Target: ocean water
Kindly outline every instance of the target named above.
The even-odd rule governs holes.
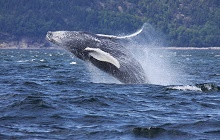
[[[124,140],[161,139],[165,140],[176,139],[209,139],[216,140],[220,138],[220,50],[214,50],[210,49],[204,50],[168,50],[162,49],[146,50],[144,54],[138,57],[145,71],[150,83],[146,84],[121,84],[116,80],[93,67],[77,59],[70,54],[62,50],[43,50],[0,50],[0,139],[31,139],[58,139],[62,140],[73,139],[93,139],[98,140],[109,139]]]

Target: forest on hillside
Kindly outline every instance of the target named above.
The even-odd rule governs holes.
[[[135,31],[143,25],[143,23],[147,23],[153,26],[155,30],[164,34],[165,38],[170,46],[182,46],[205,47],[220,46],[220,0],[140,0],[64,0],[0,0],[0,43],[8,39],[8,38],[19,39],[23,37],[36,38],[44,38],[48,30],[82,30],[97,33],[109,34],[130,33]]]

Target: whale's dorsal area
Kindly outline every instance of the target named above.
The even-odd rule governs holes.
[[[136,36],[142,32],[145,26],[145,24],[144,24],[141,29],[138,30],[134,33],[129,35],[123,36],[118,36],[110,35],[100,34],[96,34],[97,36],[110,39],[117,39],[115,40],[120,39],[128,39]]]
[[[110,63],[117,67],[118,69],[120,68],[120,64],[119,61],[110,54],[101,50],[102,49],[96,48],[92,48],[87,47],[84,51],[87,51],[89,55],[90,56],[91,56],[95,59],[101,61]]]

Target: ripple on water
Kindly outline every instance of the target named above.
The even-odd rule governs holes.
[[[192,82],[181,85],[173,85],[165,86],[145,84],[141,85],[124,84],[108,83],[108,75],[105,83],[100,83],[100,80],[93,83],[84,63],[74,58],[62,51],[52,50],[0,50],[1,57],[0,72],[0,139],[217,139],[220,137],[219,106],[219,61],[218,56],[210,55],[207,52],[175,51],[175,58],[179,63],[183,63],[187,65],[188,77]],[[193,61],[185,61],[186,57]],[[99,73],[94,76],[103,76]],[[183,56],[184,54],[192,56]],[[214,53],[219,55],[219,52]]]

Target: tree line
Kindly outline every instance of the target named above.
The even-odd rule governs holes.
[[[64,0],[38,0],[34,1],[26,0],[0,0],[0,41],[2,41],[1,36],[8,34],[18,37],[36,37],[41,38],[45,37],[46,32],[50,30],[82,30],[97,33],[113,34],[128,33],[135,31],[143,25],[143,23],[149,23],[158,31],[165,34],[165,38],[168,42],[170,46],[190,46],[199,47],[220,46],[220,4],[219,0],[153,0],[104,0]]]

